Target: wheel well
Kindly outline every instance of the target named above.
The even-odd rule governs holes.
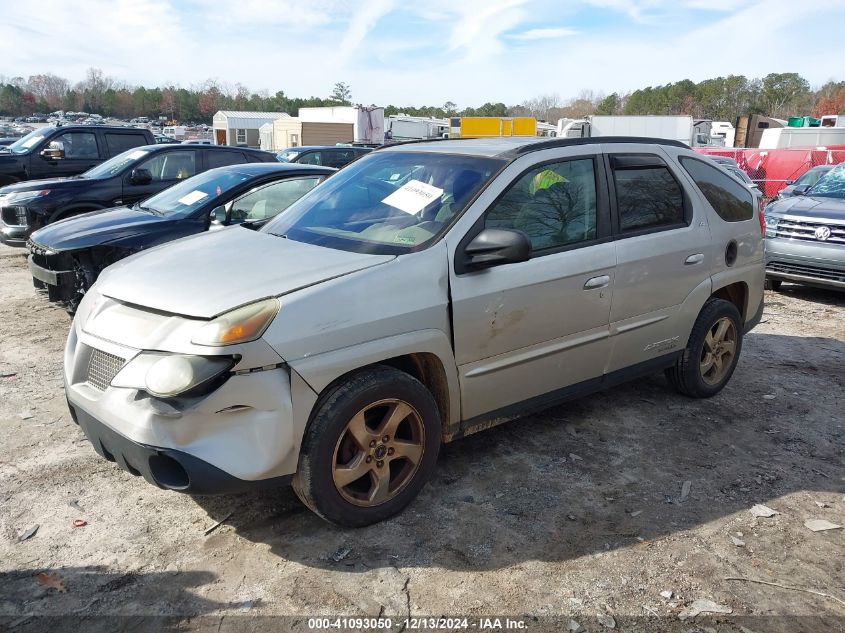
[[[744,282],[737,282],[726,286],[725,286],[713,292],[712,297],[722,299],[733,303],[738,310],[744,321],[746,319],[748,287]]]
[[[436,355],[429,353],[415,353],[382,360],[379,364],[390,366],[412,376],[421,382],[431,393],[435,400],[439,411],[444,432],[448,429],[450,412],[448,383],[445,371],[440,361]]]

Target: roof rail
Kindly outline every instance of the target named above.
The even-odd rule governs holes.
[[[452,139],[448,138],[436,137],[435,138],[423,139],[416,139],[392,142],[383,144],[380,146],[374,149],[374,151],[381,149],[403,145],[424,143],[454,140],[467,140],[460,138]]]
[[[689,149],[688,145],[680,141],[668,139],[645,137],[611,136],[601,136],[599,137],[569,138],[555,138],[544,141],[534,142],[519,146],[507,152],[515,155],[552,148],[592,144],[625,143],[652,144],[678,147]]]

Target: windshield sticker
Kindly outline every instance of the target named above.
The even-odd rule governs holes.
[[[412,180],[407,183],[385,198],[381,201],[384,203],[412,215],[418,213],[431,203],[439,200],[443,193],[443,189],[435,187],[417,180]]]
[[[416,239],[414,236],[406,235],[397,235],[394,239],[394,243],[407,244],[412,245],[416,243]]]
[[[22,147],[27,148],[27,149],[31,147],[40,141],[43,140],[44,136],[38,136],[29,139],[22,144]]]
[[[178,203],[185,205],[192,205],[208,196],[208,194],[199,190],[195,190],[178,199]]]
[[[128,161],[129,160],[135,160],[143,157],[147,155],[147,152],[142,150],[137,150],[132,152],[127,156]]]

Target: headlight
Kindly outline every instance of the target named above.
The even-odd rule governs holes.
[[[781,218],[777,216],[771,215],[764,215],[764,219],[765,223],[768,228],[777,228],[779,222]]]
[[[277,314],[280,307],[278,299],[271,298],[241,307],[218,317],[214,319],[197,331],[192,338],[192,343],[196,345],[213,346],[222,346],[248,342],[258,339],[265,331]]]
[[[142,353],[127,364],[112,381],[111,385],[115,387],[132,388],[146,391],[154,396],[166,398],[209,390],[235,365],[236,361],[234,357],[209,357],[190,355],[151,353]]]
[[[9,193],[0,195],[0,204],[7,205],[19,204],[34,199],[46,196],[50,193],[50,189],[46,190],[42,190]]]

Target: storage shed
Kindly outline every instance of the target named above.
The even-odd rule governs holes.
[[[256,148],[260,147],[260,129],[264,124],[271,123],[281,118],[289,117],[287,113],[273,112],[239,111],[218,111],[213,118],[213,142],[218,145],[245,146]]]
[[[288,117],[278,119],[273,122],[272,141],[274,151],[305,145],[334,145],[340,143],[351,143],[354,139],[354,125],[350,123],[328,122],[306,122],[297,117]]]

